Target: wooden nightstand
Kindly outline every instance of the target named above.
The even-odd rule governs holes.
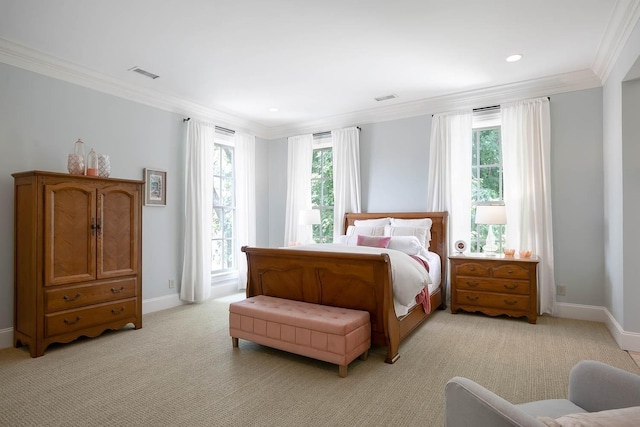
[[[525,258],[509,257],[503,255],[489,256],[471,253],[473,254],[453,255],[449,257],[451,270],[451,312],[456,314],[459,310],[480,312],[493,316],[505,314],[514,317],[527,317],[529,323],[535,324],[537,320],[537,265],[539,261],[538,257]]]

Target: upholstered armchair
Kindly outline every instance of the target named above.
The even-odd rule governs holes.
[[[518,404],[513,404],[469,379],[460,377],[453,377],[445,386],[445,427],[474,427],[530,426],[535,427],[577,425],[572,423],[581,422],[585,425],[640,426],[640,376],[596,361],[581,361],[572,368],[569,377],[568,399],[554,399]],[[590,424],[596,422],[600,424]]]

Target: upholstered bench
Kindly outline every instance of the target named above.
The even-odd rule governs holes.
[[[260,295],[229,304],[229,332],[232,339],[233,347],[237,347],[239,338],[282,350],[339,365],[339,376],[346,377],[348,364],[359,356],[364,361],[367,357],[371,339],[369,312],[296,301]]]

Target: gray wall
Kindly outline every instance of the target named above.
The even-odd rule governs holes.
[[[403,211],[425,211],[427,206],[428,167],[429,161],[429,143],[431,128],[431,115],[392,121],[369,124],[361,126],[360,143],[362,191],[362,209],[366,212]]]
[[[640,79],[622,82],[622,168],[624,187],[623,217],[625,262],[624,267],[624,320],[625,330],[640,331],[640,318],[637,305],[640,300],[640,287],[638,283],[638,242],[640,242],[640,228],[639,224],[640,214],[640,169],[639,165],[640,153]]]
[[[557,296],[557,301],[600,306],[604,305],[604,219],[603,202],[604,198],[602,152],[602,89],[598,88],[589,90],[553,95],[550,100],[551,118],[551,169],[555,277],[556,285],[566,285],[566,296]]]
[[[175,293],[177,289],[168,289],[168,279],[175,279],[179,285],[182,258],[183,152],[184,125],[180,116],[6,65],[0,64],[0,199],[3,213],[0,219],[0,330],[13,327],[13,180],[11,173],[35,169],[67,173],[66,160],[77,138],[83,138],[87,151],[91,148],[111,156],[113,178],[143,179],[143,168],[150,167],[166,170],[168,178],[167,207],[144,207],[143,215],[143,296],[145,300]]]

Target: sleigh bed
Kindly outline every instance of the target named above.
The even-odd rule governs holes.
[[[335,252],[323,249],[327,245],[319,245],[315,248],[267,248],[243,247],[248,262],[247,297],[264,295],[319,304],[369,311],[371,324],[372,344],[387,346],[386,363],[394,363],[399,357],[399,344],[437,308],[445,309],[445,294],[447,251],[447,212],[418,212],[413,213],[349,213],[345,215],[345,232],[357,222],[379,218],[415,219],[430,218],[432,222],[430,231],[431,239],[427,243],[429,252],[437,254],[438,266],[432,266],[431,270],[439,270],[438,284],[429,287],[429,302],[413,304],[405,315],[397,315],[394,306],[394,289],[393,278],[399,276],[397,271],[393,269],[391,260],[405,254],[376,253]],[[425,307],[430,307],[430,311],[425,313]]]

